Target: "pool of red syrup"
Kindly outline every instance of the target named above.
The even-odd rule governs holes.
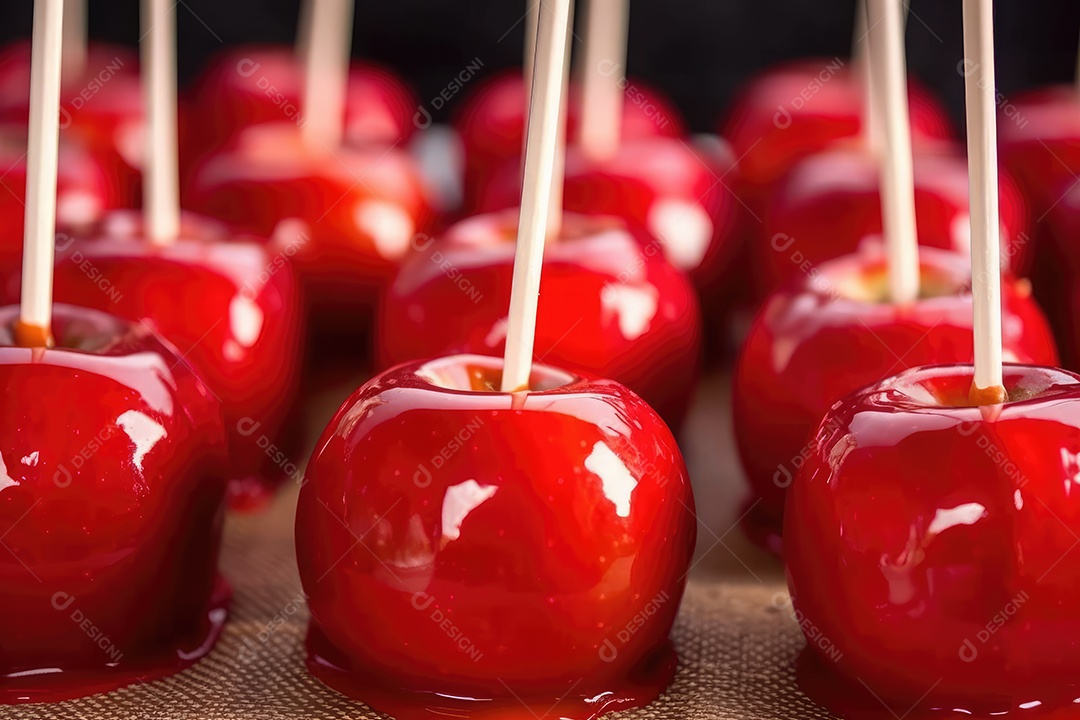
[[[0,676],[0,705],[31,703],[52,703],[115,690],[126,686],[150,682],[179,672],[193,665],[209,653],[220,636],[226,622],[232,591],[227,582],[219,575],[206,617],[195,634],[153,656],[129,657],[125,654],[118,661],[93,670],[83,669],[68,672],[60,668],[47,668],[19,673],[17,677]]]
[[[431,720],[435,718],[453,718],[467,720],[594,720],[608,713],[643,707],[657,699],[669,686],[675,674],[677,659],[673,646],[669,640],[635,667],[632,673],[616,685],[594,686],[587,677],[560,687],[510,688],[495,679],[489,693],[463,689],[457,694],[439,692],[421,687],[400,687],[387,678],[352,671],[347,660],[313,624],[309,628],[307,643],[309,672],[327,686],[398,720]]]
[[[795,663],[798,685],[808,698],[843,720],[885,720],[889,718],[900,718],[904,720],[949,720],[963,718],[967,720],[1033,719],[1042,720],[1080,720],[1080,676],[1073,675],[1063,681],[1063,685],[1073,682],[1069,693],[1021,698],[984,698],[976,702],[942,701],[934,697],[932,689],[922,698],[913,698],[900,701],[875,695],[863,684],[838,675],[813,651],[804,649]]]

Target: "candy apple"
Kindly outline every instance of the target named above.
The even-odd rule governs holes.
[[[1002,108],[998,124],[1001,163],[1013,174],[1029,202],[1034,219],[1040,220],[1066,189],[1076,182],[1076,176],[1080,171],[1080,94],[1074,86],[1054,86],[1019,95]]]
[[[297,461],[302,437],[288,424],[296,410],[300,360],[302,315],[296,282],[289,262],[297,248],[280,237],[269,243],[231,238],[220,224],[193,216],[184,216],[180,237],[166,245],[151,244],[143,234],[141,214],[131,211],[117,211],[83,239],[60,243],[53,287],[57,300],[108,311],[132,321],[142,321],[175,345],[222,404],[229,446],[230,504],[248,510],[259,506],[288,478],[290,465],[277,457],[277,450]]]
[[[637,392],[676,429],[685,416],[698,371],[701,334],[699,312],[693,290],[685,275],[669,264],[647,234],[617,218],[565,214],[560,235],[547,241],[536,330],[535,355],[541,359],[613,378]],[[380,310],[376,352],[382,366],[462,352],[498,355],[504,352],[518,218],[516,210],[471,217],[448,228],[440,239],[420,242],[389,290]]]
[[[308,635],[309,669],[327,684],[397,717],[418,717],[426,711],[461,716],[516,718],[542,713],[581,720],[651,702],[670,682],[676,661],[668,636],[682,595],[697,532],[690,483],[675,440],[657,414],[637,396],[614,381],[591,379],[535,364],[529,392],[498,393],[502,359],[464,355],[402,365],[370,381],[347,400],[327,427],[310,462],[296,513],[297,558],[312,617]]]
[[[77,138],[86,146],[118,194],[117,198],[124,206],[138,202],[142,147],[143,106],[137,55],[131,49],[91,42],[81,72],[71,72],[65,68],[62,81],[60,118],[64,139]],[[25,130],[29,112],[30,82],[30,42],[17,42],[0,51],[0,122],[11,123]]]
[[[807,442],[810,431],[832,404],[850,392],[903,369],[920,364],[970,361],[973,355],[970,268],[967,256],[926,247],[920,251],[922,297],[908,306],[887,301],[887,268],[879,246],[867,245],[860,254],[841,257],[813,269],[812,275],[796,279],[770,297],[755,319],[736,366],[733,396],[733,412],[737,449],[755,500],[747,527],[753,537],[777,552],[786,492],[796,472],[815,448]],[[1009,361],[1054,364],[1058,358],[1046,320],[1030,295],[1029,283],[1006,276],[1002,281],[1003,353]]]
[[[808,263],[814,265],[855,251],[865,237],[882,233],[880,163],[857,146],[851,145],[819,152],[795,164],[786,177],[778,182],[768,200],[763,218],[766,242],[753,242],[753,264],[758,272],[758,286],[766,295],[800,272],[800,267]],[[968,172],[966,160],[950,143],[942,143],[914,155],[914,184],[917,233],[921,243],[967,254],[970,247],[970,226],[968,210]],[[1002,229],[1002,254],[1016,274],[1023,275],[1028,265],[1025,204],[1014,183],[1005,173],[1000,175],[999,204]]]
[[[57,185],[57,224],[70,230],[86,228],[100,219],[106,209],[118,206],[121,201],[118,191],[108,180],[85,146],[75,139],[63,134],[60,145]],[[0,228],[0,282],[6,282],[19,272],[21,265],[26,193],[26,156],[27,140],[25,124],[6,123],[0,125]]]
[[[796,161],[837,141],[856,137],[861,131],[863,108],[863,87],[860,77],[840,58],[799,60],[766,71],[751,79],[736,98],[720,134],[730,142],[740,167],[740,195],[759,216],[770,185],[782,177]],[[917,143],[921,139],[949,139],[953,134],[945,109],[919,84],[912,82],[908,84],[912,134]]]
[[[0,391],[7,400],[0,412],[0,660],[0,703],[52,701],[96,693],[180,671],[210,651],[224,623],[228,592],[216,569],[224,517],[225,483],[220,471],[226,452],[218,403],[172,349],[143,328],[89,309],[58,305],[54,309],[55,348],[14,347],[11,329],[18,315],[17,307],[0,308]]]
[[[1075,307],[1077,291],[1071,276],[1080,266],[1080,252],[1072,235],[1078,225],[1076,214],[1080,209],[1080,197],[1077,193],[1077,176],[1080,172],[1080,103],[1075,86],[1061,86],[1041,89],[1019,96],[1003,108],[998,123],[1001,161],[1016,179],[1029,205],[1031,218],[1029,254],[1033,259],[1030,271],[1037,298],[1047,311],[1060,343],[1065,364],[1072,369],[1080,368],[1080,351],[1071,308]]]
[[[194,83],[183,119],[182,146],[185,157],[196,158],[224,147],[247,127],[263,123],[289,121],[301,125],[304,121],[302,108],[303,70],[292,47],[253,46],[232,49],[217,57]],[[366,63],[354,63],[350,71],[346,98],[344,136],[347,143],[391,145],[407,141],[413,130],[417,102],[403,82],[388,70]]]
[[[1080,555],[1070,554],[1080,530],[1080,496],[1075,493],[1080,445],[1080,376],[1048,367],[1005,365],[1003,382],[1010,399],[1000,406],[971,406],[968,400],[973,374],[971,365],[943,365],[912,369],[850,395],[833,406],[814,433],[810,452],[792,487],[785,523],[785,560],[795,615],[811,638],[802,676],[805,692],[845,718],[870,718],[892,713],[915,717],[1070,717],[1080,690],[1073,670],[1080,661],[1080,647],[1070,640],[1077,624],[1074,597],[1080,578]]]
[[[623,142],[614,157],[599,161],[591,159],[578,147],[570,147],[566,157],[563,203],[566,211],[619,217],[646,228],[659,244],[667,260],[690,276],[702,290],[717,280],[735,250],[734,234],[740,210],[739,204],[729,187],[737,179],[734,158],[726,144],[708,152],[697,150],[682,140],[658,136]],[[520,169],[513,163],[504,167],[478,200],[481,211],[488,212],[516,206],[520,199]]]
[[[464,104],[454,123],[463,144],[465,164],[464,189],[466,210],[476,210],[481,197],[507,163],[519,164],[524,138],[525,119],[527,112],[526,91],[520,70],[503,74],[485,83]],[[626,88],[621,134],[624,139],[637,139],[656,136],[681,137],[685,135],[685,126],[680,114],[671,101],[635,81],[628,81]],[[572,88],[567,107],[568,138],[576,138],[581,102]]]
[[[262,124],[244,130],[231,150],[213,156],[197,171],[189,187],[187,208],[223,220],[235,229],[263,237],[272,236],[283,221],[295,219],[308,225],[298,242],[294,260],[316,327],[340,327],[368,323],[374,304],[418,234],[430,224],[432,212],[423,182],[410,156],[398,149],[341,147],[316,153],[305,145],[297,127],[286,124]]]

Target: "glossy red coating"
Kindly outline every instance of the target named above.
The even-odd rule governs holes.
[[[106,210],[118,206],[121,200],[116,188],[109,183],[100,166],[82,142],[62,134],[59,153],[57,188],[57,225],[63,228],[84,228],[99,220]],[[0,124],[0,224],[0,282],[6,282],[21,269],[25,212],[27,135],[25,123]]]
[[[731,143],[740,168],[740,196],[757,212],[762,208],[770,185],[782,177],[796,161],[839,140],[856,138],[861,130],[863,109],[862,82],[844,57],[796,60],[763,72],[749,81],[735,99],[719,133]],[[913,140],[951,138],[953,133],[947,112],[929,92],[916,82],[909,82],[909,109]]]
[[[1017,95],[1003,109],[998,120],[999,151],[1002,164],[1013,174],[1030,203],[1034,219],[1038,220],[1075,180],[1075,174],[1080,168],[1080,98],[1073,84],[1047,87]]]
[[[757,284],[764,296],[792,277],[803,274],[806,262],[813,265],[854,252],[866,236],[882,234],[880,165],[858,146],[850,145],[815,154],[795,164],[785,178],[779,181],[768,199],[763,217],[766,241],[755,243],[753,256],[759,276]],[[963,153],[951,143],[940,143],[933,147],[925,147],[913,157],[915,205],[919,243],[967,254],[970,248],[970,221],[968,209],[968,167]],[[999,215],[1001,219],[1001,255],[1015,273],[1023,277],[1029,264],[1030,243],[1026,232],[1028,220],[1025,203],[1013,181],[1004,172],[999,175]]]
[[[230,49],[214,58],[192,86],[183,120],[182,145],[188,158],[198,158],[224,147],[243,130],[253,125],[285,121],[301,125],[304,121],[302,105],[303,71],[293,48],[281,46],[248,46]],[[346,143],[388,145],[407,141],[415,128],[414,118],[418,105],[411,92],[397,76],[387,69],[364,62],[356,62],[351,65],[346,96],[344,136]]]
[[[60,301],[103,310],[133,321],[142,321],[174,344],[222,404],[229,446],[230,503],[237,509],[255,509],[265,503],[271,492],[289,479],[298,480],[303,435],[289,422],[296,413],[302,345],[302,310],[296,282],[290,263],[296,247],[280,242],[267,243],[230,237],[219,223],[185,215],[180,239],[163,247],[149,242],[143,233],[141,214],[130,210],[111,213],[95,232],[59,247],[53,294]]]
[[[1080,103],[1075,86],[1048,87],[1018,96],[1004,108],[999,119],[999,147],[1002,164],[1016,177],[1030,207],[1032,220],[1030,229],[1033,263],[1031,274],[1036,296],[1047,312],[1062,350],[1063,364],[1070,369],[1080,369],[1080,347],[1074,309],[1080,300],[1080,292],[1073,277],[1080,267],[1080,255],[1076,242],[1080,202],[1074,186],[1080,169]]]
[[[222,220],[238,231],[264,237],[281,235],[297,247],[294,260],[313,319],[318,325],[349,326],[369,323],[374,303],[395,274],[401,260],[434,215],[420,173],[409,155],[400,149],[342,147],[316,154],[304,145],[295,124],[262,124],[243,130],[234,148],[210,158],[195,174],[188,188],[186,208]]]
[[[108,207],[136,205],[141,194],[140,174],[143,145],[143,107],[137,55],[131,48],[92,42],[88,45],[85,65],[81,73],[64,72],[62,80],[60,122],[62,138],[80,141],[90,152],[116,194],[117,203]],[[0,121],[13,124],[25,131],[29,115],[30,69],[30,42],[15,42],[0,50]]]
[[[57,304],[54,308],[55,349],[13,347],[10,329],[19,312],[15,307],[0,308],[0,393],[6,399],[0,417],[0,643],[0,704],[53,701],[96,693],[177,672],[208,654],[224,623],[228,592],[216,569],[225,509],[225,482],[220,470],[226,452],[218,402],[170,348],[144,329],[92,310]]]
[[[311,460],[297,508],[297,557],[312,619],[308,635],[309,669],[324,682],[402,720],[448,714],[458,717],[524,720],[549,710],[549,716],[582,720],[650,702],[669,684],[677,662],[668,636],[681,599],[696,537],[694,503],[688,476],[675,440],[660,418],[641,399],[614,381],[582,378],[545,366],[534,366],[531,392],[510,394],[487,390],[498,385],[503,360],[478,356],[454,356],[400,366],[369,381],[346,401],[326,429]]]
[[[523,146],[526,112],[526,92],[520,69],[502,74],[487,81],[464,101],[454,123],[463,144],[465,165],[464,178],[464,204],[466,212],[476,211],[482,194],[505,165],[520,158]],[[636,80],[630,80],[626,88],[621,134],[626,141],[657,136],[679,138],[686,134],[685,124],[678,110],[671,101]],[[567,109],[567,137],[570,144],[575,143],[580,117],[580,101],[577,88],[572,86]]]
[[[879,718],[892,713],[912,718],[997,717],[1076,718],[1080,686],[1075,673],[1080,653],[1073,634],[1078,622],[1074,599],[1080,578],[1080,557],[1070,554],[1080,530],[1080,497],[1075,493],[1080,447],[1080,376],[1055,368],[1006,365],[1004,379],[1011,401],[999,406],[968,407],[967,396],[972,380],[971,365],[945,365],[912,369],[844,398],[829,411],[814,434],[814,448],[792,486],[785,526],[785,558],[794,614],[808,638],[808,660],[818,667],[816,674],[801,673],[804,690],[845,719]]]
[[[909,367],[932,363],[969,362],[973,355],[970,265],[967,256],[925,247],[920,253],[924,297],[904,307],[884,301],[887,291],[886,267],[879,247],[868,247],[862,254],[843,257],[817,267],[817,275],[797,280],[771,296],[755,319],[737,362],[733,387],[733,411],[736,445],[755,502],[750,527],[758,539],[776,551],[786,492],[796,472],[814,449],[808,442],[811,430],[833,403],[853,391]],[[1003,354],[1007,361],[1056,365],[1057,355],[1047,322],[1030,294],[1029,284],[1006,275],[1002,280]]]
[[[738,181],[735,159],[725,142],[710,151],[698,150],[682,139],[656,136],[624,141],[613,158],[599,161],[590,158],[578,147],[569,147],[566,157],[563,208],[569,212],[615,216],[646,228],[659,243],[667,260],[691,276],[696,286],[703,289],[717,281],[736,250],[736,230],[741,207],[731,188]],[[521,197],[519,164],[513,161],[504,166],[487,187],[480,189],[478,203],[481,212],[489,212],[518,206]]]
[[[685,416],[698,374],[701,332],[697,300],[687,277],[664,260],[654,240],[616,218],[565,214],[560,237],[547,241],[533,355],[545,361],[615,379],[639,394],[677,430]],[[392,285],[380,310],[376,338],[377,358],[383,368],[402,362],[463,352],[503,356],[518,220],[516,210],[471,217],[448,228],[438,240],[428,239],[417,247]]]

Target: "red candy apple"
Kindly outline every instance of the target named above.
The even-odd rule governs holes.
[[[538,359],[616,379],[641,395],[676,429],[685,416],[697,375],[701,335],[699,311],[693,291],[685,275],[670,265],[648,235],[615,218],[566,214],[559,237],[547,240],[536,331],[535,354]],[[518,216],[513,210],[469,218],[447,229],[440,239],[420,241],[391,287],[381,307],[377,337],[378,357],[384,368],[405,361],[463,352],[498,355],[504,352],[507,327],[505,309],[509,306]]]
[[[1001,161],[1016,178],[1029,204],[1031,219],[1031,238],[1029,254],[1034,258],[1031,273],[1036,296],[1047,311],[1059,341],[1066,367],[1080,369],[1080,356],[1073,309],[1078,299],[1072,276],[1080,266],[1080,251],[1075,240],[1080,204],[1076,176],[1080,171],[1080,99],[1075,86],[1045,88],[1021,96],[1003,108],[998,122]]]
[[[857,146],[850,145],[815,154],[795,164],[786,177],[777,183],[767,202],[763,218],[766,242],[755,242],[752,253],[762,295],[772,291],[792,277],[802,273],[801,267],[808,263],[814,265],[855,251],[865,237],[882,233],[880,163]],[[967,162],[950,144],[942,143],[914,155],[914,185],[917,232],[921,243],[967,254],[970,246]],[[1028,263],[1025,204],[1013,182],[1003,172],[999,190],[1003,256],[1016,274],[1023,275]]]
[[[0,392],[7,400],[0,411],[0,669],[0,704],[51,701],[101,692],[179,671],[209,652],[223,624],[228,593],[216,570],[224,516],[225,483],[220,471],[226,450],[218,405],[208,390],[169,348],[144,329],[92,310],[61,305],[54,307],[54,349],[13,347],[11,328],[18,315],[17,307],[0,308]]]
[[[85,144],[113,187],[121,205],[134,205],[138,200],[142,150],[143,102],[139,78],[138,57],[131,49],[91,42],[83,67],[74,73],[65,68],[62,84],[60,117],[62,134],[67,139],[75,138]],[[30,43],[20,42],[7,46],[0,54],[0,121],[25,128],[29,113],[30,77]]]
[[[1001,163],[1013,174],[1029,202],[1034,220],[1040,220],[1066,189],[1073,185],[1080,170],[1080,94],[1075,86],[1053,86],[1020,95],[1003,107],[998,124]]]
[[[57,185],[57,223],[64,227],[74,229],[84,228],[99,220],[107,208],[117,207],[120,197],[84,145],[75,139],[63,134],[60,145]],[[23,235],[25,214],[27,137],[25,124],[0,124],[0,226],[0,282],[5,282],[18,273],[21,266]]]
[[[219,224],[186,215],[178,239],[166,245],[154,245],[143,236],[141,215],[130,211],[117,211],[84,239],[59,244],[54,288],[56,299],[110,312],[133,321],[143,321],[174,344],[222,403],[229,442],[228,474],[233,507],[248,508],[261,504],[272,490],[288,478],[287,466],[267,451],[271,442],[298,461],[300,434],[286,432],[291,413],[295,411],[299,379],[302,316],[296,283],[289,261],[298,248],[282,238],[268,243],[230,238]]]
[[[217,58],[193,85],[188,109],[183,118],[182,146],[187,157],[195,158],[224,147],[247,127],[263,123],[288,121],[303,125],[302,99],[304,78],[302,67],[291,47],[255,46],[232,49]],[[357,144],[369,143],[391,145],[406,141],[413,131],[417,103],[402,81],[385,69],[365,63],[354,63],[350,71],[346,98],[344,136],[346,142]]]
[[[842,257],[812,269],[811,275],[792,282],[769,298],[755,319],[736,366],[733,399],[734,428],[741,462],[756,501],[749,530],[774,550],[779,550],[776,537],[784,512],[785,495],[795,473],[815,447],[807,442],[810,431],[832,404],[850,392],[903,369],[921,364],[970,361],[973,353],[970,266],[966,256],[925,247],[920,253],[922,296],[915,303],[899,306],[888,301],[885,261],[878,246],[867,246],[861,254]],[[1030,285],[1007,276],[1002,283],[1004,357],[1009,361],[1055,364],[1057,356],[1046,320],[1030,295]]]
[[[733,235],[740,211],[739,202],[729,187],[737,181],[734,158],[725,142],[714,152],[698,151],[681,139],[658,136],[622,142],[614,158],[598,161],[592,159],[578,147],[569,148],[566,159],[563,204],[566,211],[614,216],[645,227],[659,243],[667,260],[691,276],[697,286],[703,288],[716,281],[735,250]],[[507,164],[478,200],[481,211],[488,212],[516,206],[520,200],[520,169],[516,163]]]
[[[383,288],[390,282],[416,234],[427,227],[432,213],[421,177],[410,157],[399,149],[342,147],[320,153],[305,147],[297,127],[279,124],[262,124],[243,131],[233,149],[214,156],[197,171],[187,191],[187,208],[224,221],[236,230],[269,238],[283,221],[297,219],[307,224],[305,239],[298,246],[294,259],[308,303],[312,304],[315,322],[321,326],[363,326]]]
[[[612,381],[589,379],[534,364],[530,392],[498,393],[502,359],[466,355],[403,365],[372,380],[346,400],[324,433],[308,468],[297,511],[297,558],[312,617],[308,635],[309,669],[324,682],[396,717],[418,717],[425,712],[475,717],[525,718],[540,714],[582,720],[652,701],[671,679],[676,661],[668,637],[685,585],[696,533],[691,487],[676,442],[656,413],[628,389]]]
[[[465,162],[464,189],[466,210],[476,210],[480,199],[507,163],[519,164],[523,143],[527,110],[525,86],[520,71],[506,73],[487,82],[464,103],[455,123],[463,145]],[[682,137],[686,131],[681,116],[670,101],[635,81],[627,81],[621,129],[622,138],[630,140],[657,136]],[[580,101],[572,88],[567,107],[568,126],[567,135],[571,139],[576,137],[580,112]]]
[[[1011,399],[1003,405],[974,407],[967,401],[973,374],[971,366],[947,365],[912,369],[846,397],[829,411],[814,434],[806,460],[791,489],[785,524],[785,558],[795,614],[811,641],[801,679],[808,694],[845,718],[878,718],[889,713],[914,717],[1073,717],[1080,688],[1074,669],[1080,661],[1080,647],[1072,639],[1076,630],[1080,556],[1070,553],[1080,532],[1080,496],[1076,492],[1080,446],[1080,376],[1047,367],[1004,366],[1004,385]]]
[[[853,138],[861,132],[863,109],[863,83],[842,58],[794,61],[759,74],[745,86],[735,101],[720,134],[730,142],[740,167],[740,195],[759,215],[771,184],[781,178],[797,160],[821,150],[836,141]],[[918,83],[909,83],[909,101],[913,139],[948,139],[953,135],[946,111]]]

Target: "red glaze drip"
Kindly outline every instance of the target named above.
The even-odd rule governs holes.
[[[865,238],[882,234],[879,163],[859,145],[849,144],[818,153],[796,163],[770,194],[763,217],[765,242],[753,244],[753,260],[758,288],[769,293],[792,278],[806,273],[806,268],[854,252]],[[970,228],[968,206],[968,171],[965,156],[953,143],[938,142],[932,145],[926,143],[914,157],[914,187],[918,237],[921,244],[955,251],[967,255],[970,247]],[[1006,172],[999,177],[1002,258],[1019,276],[1027,265],[1026,204]]]
[[[277,487],[290,480],[298,483],[303,439],[297,404],[301,356],[302,322],[299,292],[290,263],[297,247],[284,242],[264,243],[230,237],[221,225],[195,216],[183,216],[181,237],[166,246],[151,245],[142,234],[142,214],[132,211],[112,212],[87,240],[78,240],[59,247],[53,291],[57,300],[102,310],[149,326],[177,347],[185,362],[196,370],[222,404],[230,449],[228,466],[232,507],[249,511],[261,507]]]
[[[695,149],[684,140],[661,135],[622,142],[615,157],[600,161],[589,158],[579,147],[571,146],[567,153],[563,206],[566,211],[618,217],[647,229],[668,261],[690,275],[697,287],[704,289],[715,283],[736,251],[738,219],[742,209],[729,187],[738,180],[735,159],[725,142],[710,153]],[[487,186],[478,190],[480,212],[487,212],[516,207],[520,201],[520,162],[514,161],[505,164]]]
[[[186,208],[226,222],[233,228],[262,237],[279,236],[296,247],[293,258],[315,330],[337,332],[368,330],[375,303],[396,273],[401,259],[422,237],[433,216],[421,175],[408,153],[399,148],[345,146],[323,153],[314,152],[303,143],[296,124],[266,123],[243,129],[229,148],[208,159],[195,172],[188,187]]]
[[[482,196],[490,189],[496,177],[509,164],[519,164],[523,146],[526,111],[526,94],[521,70],[505,73],[486,82],[463,103],[461,111],[454,123],[463,144],[465,164],[464,183],[464,211],[473,213],[479,209]],[[630,80],[627,89],[629,102],[624,103],[621,136],[627,141],[659,136],[678,138],[686,136],[685,123],[674,104],[654,90],[644,86],[638,80]],[[580,116],[580,102],[578,90],[572,87],[568,103],[568,137],[572,145],[576,140]]]
[[[623,383],[642,396],[676,430],[683,422],[698,372],[701,332],[699,312],[694,292],[686,277],[662,258],[648,235],[614,218],[566,214],[561,235],[545,249],[544,290],[539,301],[535,355],[563,367],[579,368]],[[411,360],[464,352],[502,356],[505,344],[505,313],[511,291],[517,210],[472,217],[449,227],[441,237],[419,246],[402,268],[380,310],[376,353],[383,368]]]
[[[62,82],[60,118],[63,142],[82,145],[92,156],[92,174],[86,178],[61,155],[60,176],[85,184],[91,181],[105,184],[107,203],[98,209],[137,205],[141,196],[140,173],[142,165],[143,109],[137,55],[131,48],[92,42],[88,45],[84,73],[74,74],[65,69]],[[30,75],[30,42],[14,42],[0,51],[0,122],[11,123],[24,133],[29,111]],[[11,190],[22,194],[26,183],[6,174],[3,181]],[[85,213],[89,200],[81,199],[72,209]],[[65,221],[62,200],[59,204],[61,224]],[[13,163],[1,161],[7,169]],[[25,151],[26,143],[24,138],[21,151]]]
[[[733,395],[733,421],[740,460],[756,503],[747,518],[752,538],[778,551],[778,533],[782,522],[785,495],[798,468],[813,450],[808,434],[833,403],[853,391],[903,369],[924,364],[972,361],[973,353],[971,303],[968,288],[970,265],[966,256],[924,247],[920,254],[924,289],[934,293],[906,307],[880,301],[885,289],[885,260],[876,246],[858,255],[846,256],[815,268],[816,275],[794,282],[772,296],[755,319],[736,365]],[[1029,295],[1026,283],[1003,277],[1003,348],[1008,361],[1055,365],[1057,356],[1045,318]],[[852,296],[855,291],[868,295],[862,299]]]
[[[973,374],[970,364],[911,369],[847,397],[832,408],[814,433],[814,447],[791,489],[785,525],[785,555],[793,612],[805,633],[816,665],[804,662],[800,678],[807,693],[845,718],[882,717],[884,705],[899,715],[917,718],[1007,716],[1079,718],[1080,681],[1074,675],[1080,652],[1070,639],[1077,624],[1076,593],[1080,583],[1080,558],[1068,553],[1080,531],[1080,496],[1075,492],[1080,448],[1080,376],[1053,368],[1006,365],[1004,383],[1012,401],[993,408],[971,406],[966,400]]]
[[[668,637],[683,592],[696,534],[691,487],[674,438],[656,414],[637,397],[613,381],[585,379],[535,365],[530,392],[513,395],[470,390],[478,369],[491,383],[502,361],[475,355],[404,365],[373,379],[342,406],[317,445],[299,501],[296,530],[298,563],[312,618],[308,637],[309,669],[326,683],[400,719],[426,717],[432,707],[451,709],[460,717],[530,718],[537,708],[578,720],[650,702],[668,685],[676,665]]]
[[[12,348],[10,329],[17,316],[17,307],[0,308],[0,395],[10,399],[0,417],[0,599],[0,703],[52,701],[100,692],[183,669],[208,653],[222,626],[229,593],[216,571],[224,515],[225,483],[220,471],[226,452],[218,402],[172,350],[143,329],[95,311],[58,304],[53,308],[57,349]]]

